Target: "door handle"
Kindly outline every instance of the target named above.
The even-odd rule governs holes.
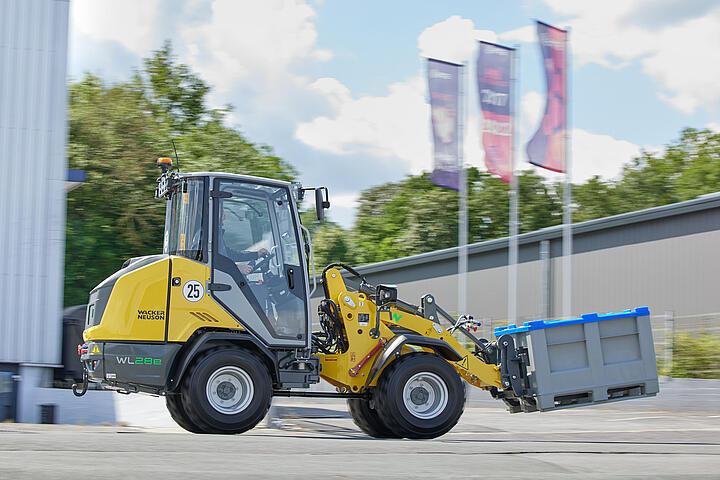
[[[208,290],[213,291],[227,291],[231,290],[231,286],[227,284],[217,283],[210,283],[208,286]]]
[[[289,289],[293,290],[294,288],[294,269],[290,267],[287,270],[288,285]]]

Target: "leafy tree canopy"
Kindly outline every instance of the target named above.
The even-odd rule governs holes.
[[[125,82],[110,85],[90,73],[69,86],[69,132],[68,155],[71,168],[81,169],[87,172],[86,184],[68,194],[65,290],[65,305],[86,303],[89,290],[121,266],[126,258],[159,252],[162,247],[165,203],[153,199],[155,180],[159,173],[154,163],[158,156],[172,156],[171,139],[175,139],[183,171],[221,171],[290,180],[296,179],[296,172],[290,165],[273,154],[270,148],[252,144],[240,132],[225,125],[225,117],[230,109],[210,109],[205,105],[209,87],[185,65],[178,64],[168,42],[144,62],[143,68]]]
[[[186,66],[178,63],[168,42],[125,82],[109,84],[90,74],[69,86],[69,166],[87,171],[87,184],[68,195],[65,305],[84,303],[90,289],[117,269],[129,257],[151,254],[161,249],[165,204],[152,198],[157,172],[154,161],[159,156],[172,156],[171,138],[176,141],[183,171],[221,171],[292,180],[298,175],[291,165],[274,155],[269,147],[251,143],[242,133],[224,124],[231,107],[212,109],[205,104],[210,87]],[[427,173],[366,189],[360,196],[355,226],[347,230],[332,222],[316,222],[313,207],[301,214],[304,223],[312,233],[316,269],[335,261],[357,264],[381,261],[456,246],[458,231],[458,192],[434,186]],[[690,199],[720,189],[720,135],[707,130],[686,129],[662,154],[644,152],[624,167],[618,179],[606,180],[596,177],[573,187],[573,218],[577,222]],[[476,242],[508,235],[508,186],[496,178],[472,168],[467,169],[469,218],[469,241]],[[527,232],[562,223],[562,185],[551,183],[529,169],[519,174],[520,231]]]
[[[618,180],[606,180],[594,177],[581,184],[573,186],[573,220],[578,222],[691,199],[703,194],[720,191],[720,135],[707,130],[686,129],[662,154],[645,152],[625,166]],[[374,262],[456,246],[458,231],[458,192],[434,186],[426,172],[403,180],[374,187],[361,193],[355,227],[345,233],[345,240],[358,263]],[[471,167],[468,171],[469,242],[475,242],[508,236],[508,186],[500,180]],[[519,173],[519,216],[521,233],[562,224],[562,184],[548,182],[530,169]]]

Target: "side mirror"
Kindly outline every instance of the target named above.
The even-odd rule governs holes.
[[[315,189],[316,215],[318,220],[323,222],[325,215],[324,209],[331,207],[328,196],[328,189],[325,187],[319,187]]]

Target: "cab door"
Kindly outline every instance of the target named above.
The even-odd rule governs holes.
[[[308,325],[309,313],[307,300],[308,294],[303,257],[298,237],[298,222],[290,190],[286,184],[262,183],[241,180],[218,178],[212,182],[213,214],[212,271],[209,289],[213,297],[244,326],[269,346],[305,347],[309,345]]]

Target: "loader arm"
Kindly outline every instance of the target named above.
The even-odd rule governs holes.
[[[347,348],[344,352],[318,355],[322,366],[321,376],[330,383],[344,391],[357,393],[375,386],[382,372],[390,363],[404,354],[420,350],[436,353],[444,358],[466,381],[474,386],[485,389],[501,386],[499,366],[486,363],[470,351],[441,325],[437,322],[423,317],[419,312],[413,313],[395,306],[380,312],[379,332],[373,332],[376,320],[377,305],[366,293],[350,290],[338,269],[332,268],[326,271],[325,280],[326,297],[337,305],[344,329]],[[454,351],[456,355],[444,354],[443,349]]]

